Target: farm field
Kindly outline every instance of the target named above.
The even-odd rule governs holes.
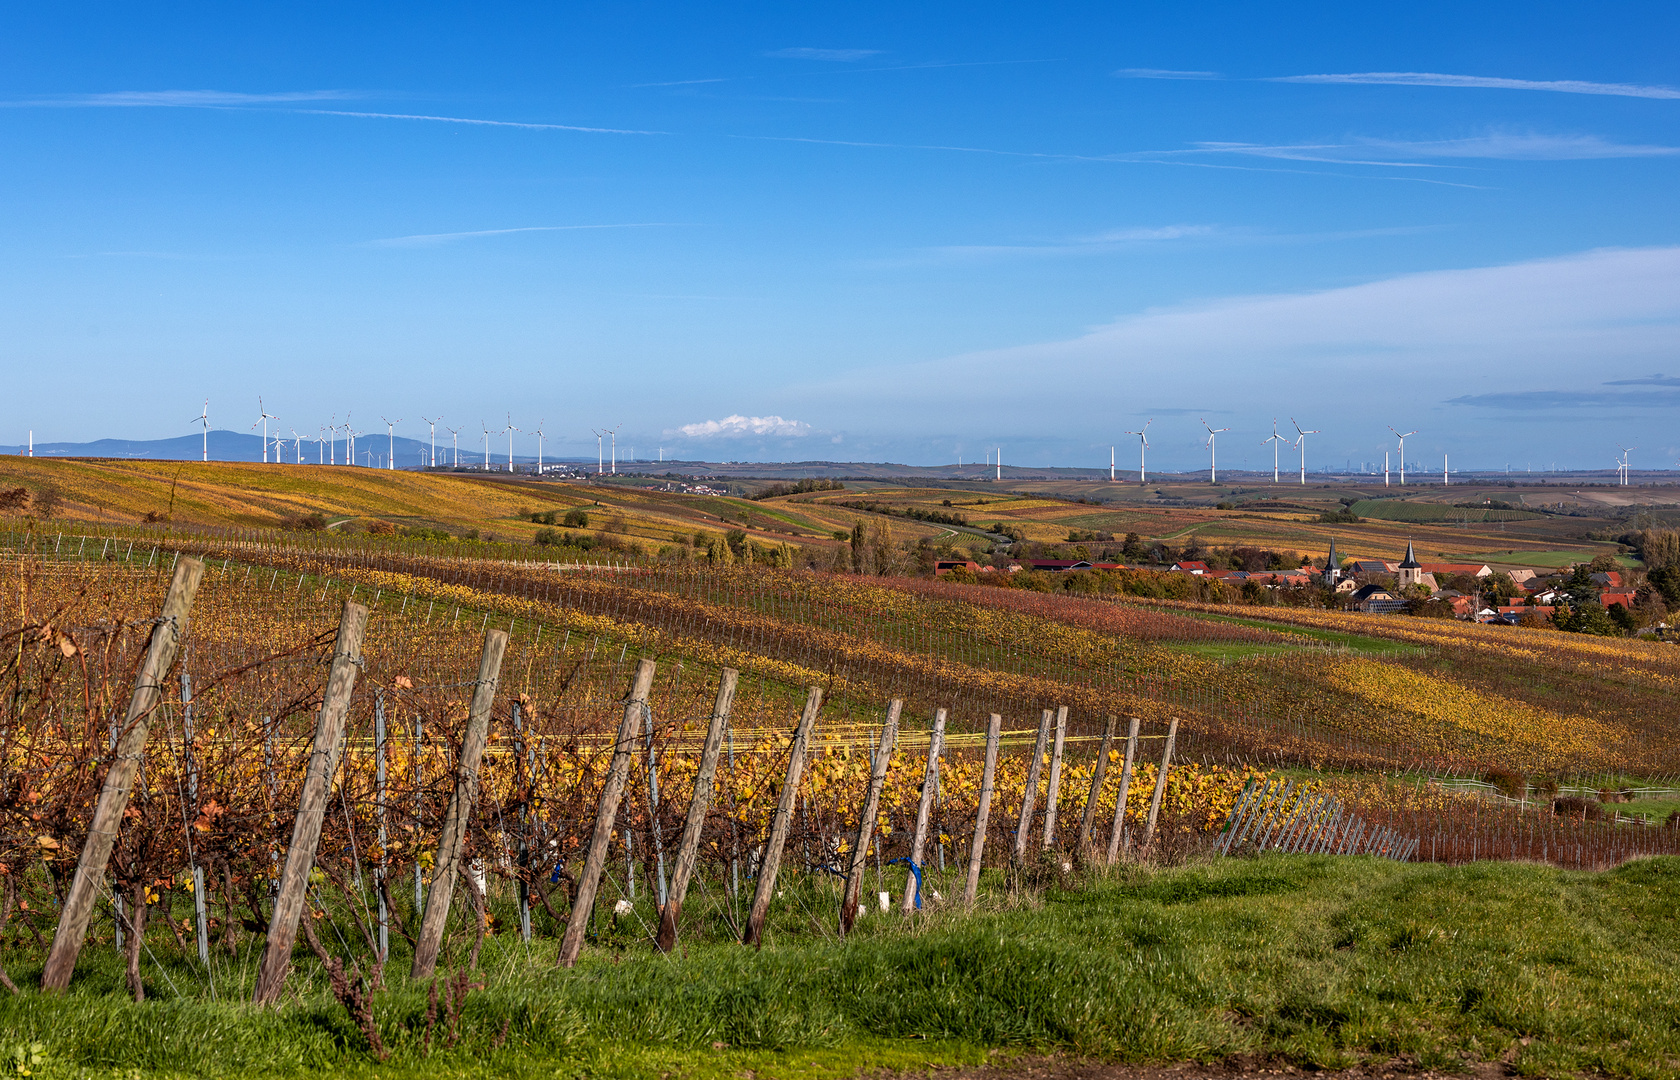
[[[1626,897],[1679,889],[1680,831],[1594,815],[1552,815],[1547,788],[1670,787],[1680,765],[1672,702],[1680,655],[1658,643],[1298,609],[1112,600],[921,579],[669,563],[562,572],[543,559],[457,557],[448,545],[251,532],[68,542],[56,531],[18,534],[0,564],[0,679],[6,680],[0,807],[0,966],[22,988],[34,980],[91,812],[116,722],[178,548],[207,562],[177,678],[170,677],[80,975],[65,999],[25,994],[0,1012],[66,1065],[168,1071],[175,1030],[225,1054],[230,1076],[283,1040],[273,1070],[460,1071],[466,1053],[515,1075],[558,1060],[626,1075],[752,1068],[766,1074],[977,1061],[1002,1048],[1146,1061],[1272,1053],[1313,1065],[1530,1053],[1538,1064],[1639,1076],[1665,1039],[1581,1013],[1534,1028],[1523,993],[1567,1011],[1607,989],[1585,976],[1564,994],[1522,965],[1552,963],[1505,910],[1542,894],[1598,927]],[[262,1014],[211,1001],[248,998],[281,856],[288,852],[339,612],[352,600],[372,611],[305,922],[317,939],[295,957],[290,1004]],[[442,973],[476,970],[467,1009],[426,1023],[428,984],[401,976],[431,892],[481,645],[491,629],[508,632],[466,842],[485,884],[459,887],[444,927]],[[1338,835],[1404,841],[1413,865],[1345,856],[1211,855],[1226,822],[1259,791],[1305,822],[1332,798],[1349,808]],[[551,968],[615,755],[613,737],[639,658],[654,662],[646,713],[578,969]],[[698,752],[726,668],[741,673],[710,810],[696,828],[697,871],[676,953],[649,958],[649,939],[697,778]],[[1020,1008],[1082,934],[1137,943],[1087,966],[1089,981],[1056,993],[1079,1023]],[[921,915],[869,913],[846,944],[836,937],[841,886],[864,834],[863,899],[922,894]],[[383,949],[389,969],[369,1008],[392,1065],[378,1064],[354,997],[328,988],[329,961],[368,973]],[[777,821],[788,826],[756,960],[736,946]],[[1460,1009],[1477,955],[1457,945],[1429,958],[1439,941],[1495,940],[1511,959],[1509,992],[1478,982],[1470,1011]],[[1532,795],[1517,806],[1431,784],[1428,776],[1479,778],[1501,769]],[[871,819],[859,810],[889,699],[905,703]],[[119,1052],[36,1034],[56,1016],[108,1032],[144,1026]],[[1099,1005],[1162,973],[1147,1031]],[[1002,714],[987,828],[979,830],[988,713]],[[820,690],[801,775],[788,783],[790,731]],[[985,855],[973,914],[959,903],[969,847],[978,834]],[[604,1059],[632,1002],[645,1005],[633,1054]],[[1434,922],[1388,921],[1397,898],[1436,895]],[[1382,964],[1430,989],[1396,1000],[1372,981]],[[1666,1016],[1636,975],[1625,991],[1643,1026]],[[115,897],[148,917],[120,955]],[[946,711],[938,785],[928,785],[935,710]],[[1020,970],[1009,990],[974,975],[1002,962]],[[1231,926],[1251,927],[1245,962],[1226,940]],[[1065,730],[1048,742],[1055,707],[1067,706]],[[195,959],[196,910],[210,964]],[[1431,1034],[1396,1040],[1402,1020]]]

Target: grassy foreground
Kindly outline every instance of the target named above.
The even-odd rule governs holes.
[[[200,993],[171,998],[167,981],[140,1007],[121,998],[119,971],[91,954],[69,995],[45,999],[32,989],[0,999],[0,1074],[10,1075],[17,1050],[40,1042],[46,1062],[34,1075],[231,1076],[329,1074],[400,1076],[850,1076],[862,1070],[980,1061],[991,1051],[1046,1051],[1125,1061],[1212,1060],[1239,1053],[1267,1053],[1322,1067],[1404,1056],[1434,1068],[1502,1058],[1529,1075],[1673,1076],[1680,1065],[1680,1003],[1672,987],[1680,952],[1680,859],[1648,860],[1597,876],[1528,865],[1410,866],[1360,858],[1270,856],[1155,871],[1132,871],[998,911],[932,916],[907,933],[894,917],[871,916],[850,942],[784,936],[757,953],[713,942],[664,959],[633,943],[617,955],[592,949],[574,972],[552,969],[553,942],[526,949],[507,939],[489,946],[452,1047],[441,1019],[428,1057],[422,1051],[427,992],[397,976],[373,1005],[391,1060],[376,1064],[342,1008],[308,982],[318,965],[299,956],[300,997],[272,1012],[239,1004],[247,990],[222,977],[217,1004]],[[16,963],[10,970],[21,986],[39,972]]]

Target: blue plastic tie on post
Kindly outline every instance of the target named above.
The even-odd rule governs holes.
[[[916,886],[914,907],[919,911],[922,907],[922,867],[906,857],[889,860],[886,865],[904,864],[908,866],[915,879]]]

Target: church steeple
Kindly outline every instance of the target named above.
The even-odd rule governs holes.
[[[1409,539],[1405,558],[1398,566],[1398,586],[1402,589],[1415,585],[1425,584],[1422,566],[1416,559],[1413,544]]]
[[[1421,564],[1416,560],[1412,541],[1408,539],[1408,546],[1405,558],[1399,565],[1399,569],[1421,569]]]
[[[1334,537],[1332,536],[1326,560],[1324,575],[1326,582],[1334,585],[1341,575],[1340,567],[1341,559],[1337,550]]]

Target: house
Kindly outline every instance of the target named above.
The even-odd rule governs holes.
[[[1600,587],[1619,590],[1624,586],[1624,575],[1619,571],[1593,572],[1589,578],[1591,583]]]
[[[1206,575],[1209,569],[1205,562],[1199,561],[1181,561],[1176,563],[1170,568],[1170,572],[1180,572],[1200,576]]]
[[[1461,595],[1457,595],[1450,598],[1455,618],[1468,619],[1475,613],[1476,608],[1472,598]]]
[[[1538,576],[1534,570],[1526,568],[1519,568],[1505,571],[1519,587],[1526,587],[1527,583],[1535,581]]]
[[[1500,621],[1515,625],[1526,615],[1534,615],[1545,620],[1549,620],[1555,611],[1555,606],[1535,605],[1531,606],[1511,605],[1501,605],[1498,610],[1497,615]]]
[[[982,567],[976,562],[969,560],[938,560],[935,564],[935,576],[943,576],[956,569],[965,569],[971,572],[978,573],[982,571]],[[983,569],[991,569],[989,566]]]
[[[1365,574],[1372,575],[1391,574],[1395,572],[1396,567],[1382,560],[1356,559],[1351,561],[1345,572],[1351,575]]]
[[[1366,613],[1379,614],[1392,613],[1404,610],[1405,603],[1388,590],[1379,585],[1371,584],[1358,589],[1349,599],[1349,606]]]
[[[1553,605],[1562,595],[1559,589],[1546,587],[1530,596],[1530,600],[1537,605]]]
[[[1048,572],[1065,572],[1091,569],[1093,564],[1085,560],[1041,560],[1030,560],[1031,569]]]
[[[1607,589],[1600,592],[1599,597],[1599,602],[1603,607],[1608,608],[1613,605],[1619,605],[1630,609],[1636,597],[1636,592],[1632,590],[1617,590]]]
[[[1422,565],[1423,571],[1430,574],[1448,576],[1472,576],[1479,579],[1491,576],[1492,572],[1491,568],[1486,564],[1433,563]]]
[[[1359,584],[1353,577],[1347,577],[1337,582],[1334,592],[1339,595],[1345,595],[1350,594],[1360,588]]]
[[[1309,572],[1303,569],[1293,570],[1265,571],[1247,573],[1243,576],[1247,580],[1257,580],[1274,587],[1295,586],[1304,586],[1310,583]]]

